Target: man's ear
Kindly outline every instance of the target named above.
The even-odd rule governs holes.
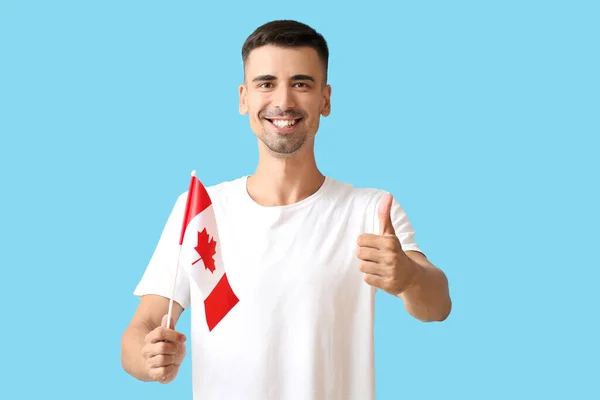
[[[323,101],[321,109],[321,115],[325,116],[326,117],[330,114],[331,110],[331,87],[330,85],[326,85],[323,89]]]
[[[239,111],[241,115],[244,115],[248,113],[247,96],[247,89],[245,86],[245,84],[241,84],[239,87]]]

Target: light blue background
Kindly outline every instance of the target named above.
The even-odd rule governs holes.
[[[418,244],[450,278],[454,311],[445,323],[422,324],[408,316],[400,302],[384,294],[378,297],[376,331],[377,399],[600,399],[598,355],[598,222],[600,79],[600,8],[597,1],[460,1],[335,3],[320,1],[289,2],[27,1],[0,1],[0,33],[1,321],[0,399],[40,399],[52,394],[62,399],[191,399],[189,356],[176,382],[166,386],[138,382],[123,372],[119,361],[120,337],[138,303],[131,294],[150,257],[175,198],[187,188],[190,170],[196,169],[206,186],[253,172],[256,161],[256,143],[246,117],[239,116],[237,87],[242,77],[240,50],[245,37],[259,25],[271,19],[292,18],[307,22],[324,34],[331,48],[332,115],[323,121],[317,142],[318,162],[325,174],[356,185],[389,189],[406,209],[417,232]],[[178,328],[189,333],[187,313]]]

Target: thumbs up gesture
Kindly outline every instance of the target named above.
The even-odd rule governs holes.
[[[386,194],[381,201],[378,211],[380,226],[380,234],[363,234],[359,236],[357,243],[359,247],[357,251],[357,256],[360,260],[359,265],[360,271],[364,273],[364,281],[370,285],[381,289],[390,294],[397,296],[410,287],[417,274],[417,266],[404,252],[394,229],[390,214],[393,198],[391,194]]]

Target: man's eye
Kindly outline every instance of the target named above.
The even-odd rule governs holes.
[[[296,83],[296,86],[299,87],[305,88],[309,86],[308,85],[304,83]]]
[[[261,84],[258,86],[261,88],[270,88],[272,84],[268,82],[266,82]]]

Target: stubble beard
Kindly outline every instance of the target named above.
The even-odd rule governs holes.
[[[288,157],[299,151],[306,142],[307,136],[305,132],[299,132],[292,134],[280,134],[276,132],[271,132],[265,131],[260,137],[260,139],[267,148],[274,154],[281,157]]]

